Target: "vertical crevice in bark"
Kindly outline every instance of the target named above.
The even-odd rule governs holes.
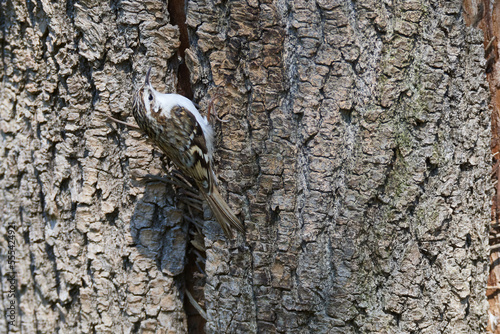
[[[178,88],[177,86],[178,93],[183,95],[190,99],[194,98],[190,80],[190,73],[185,61],[185,51],[189,46],[189,37],[186,23],[185,4],[184,0],[170,0],[168,3],[168,9],[170,16],[171,24],[179,26],[180,36],[180,45],[178,51],[178,56],[180,57],[181,61],[177,68]]]
[[[197,266],[197,259],[198,257],[194,250],[194,248],[190,245],[187,252],[187,262],[184,273],[185,279],[185,289],[189,291],[200,307],[204,309],[205,304],[203,290],[205,282],[205,278],[202,272],[203,268]],[[189,333],[195,334],[199,333],[201,334],[205,333],[204,328],[206,321],[200,314],[198,310],[191,303],[186,294],[184,297],[184,308],[186,313]]]
[[[184,0],[170,0],[168,3],[168,10],[171,24],[178,26],[180,44],[176,59],[181,61],[176,65],[177,83],[177,93],[185,96],[190,99],[193,99],[193,91],[190,79],[190,71],[186,64],[185,55],[185,51],[190,45],[189,36],[186,23],[186,15],[185,11],[186,5]],[[184,289],[191,294],[201,308],[205,306],[203,290],[205,284],[204,269],[204,262],[198,261],[200,256],[205,258],[205,254],[200,250],[197,251],[193,244],[189,242],[186,251],[186,264],[183,275],[184,279]],[[187,317],[188,333],[205,333],[204,328],[206,321],[200,314],[191,300],[184,294],[184,307]],[[198,232],[194,224],[190,224],[191,233],[188,234],[192,240]]]

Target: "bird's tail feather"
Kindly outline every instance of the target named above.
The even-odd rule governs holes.
[[[222,197],[218,190],[216,185],[214,185],[211,192],[204,194],[213,214],[221,226],[227,238],[232,239],[233,235],[231,228],[234,228],[243,233],[244,231],[244,226],[240,221],[234,214],[226,202]]]

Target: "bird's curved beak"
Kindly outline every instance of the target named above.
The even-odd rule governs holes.
[[[151,66],[148,70],[147,74],[146,75],[145,81],[145,85],[149,85],[148,86],[150,85],[150,80],[149,82],[150,77],[150,73],[152,68]]]

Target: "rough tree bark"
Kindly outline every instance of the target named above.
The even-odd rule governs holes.
[[[186,286],[206,311],[206,333],[479,333],[486,327],[486,283],[491,189],[490,182],[490,123],[481,31],[465,25],[460,1],[211,1],[109,1],[9,1],[0,1],[2,67],[0,172],[2,313],[9,307],[8,231],[15,230],[17,319],[14,327],[2,316],[0,327],[11,332],[42,333],[199,332],[204,322],[192,315],[185,293]],[[227,242],[216,223],[207,220],[204,227],[205,268],[194,267],[193,226],[187,224],[201,215],[178,200],[178,192],[152,176],[163,176],[168,162],[138,131],[107,121],[107,115],[131,122],[131,94],[151,65],[159,91],[190,91],[202,111],[219,92],[216,102],[219,116],[229,122],[216,124],[218,138],[216,166],[230,205],[246,223],[246,234]]]

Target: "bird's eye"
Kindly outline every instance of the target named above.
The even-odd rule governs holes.
[[[151,95],[150,93],[148,98],[150,102],[151,100],[152,102],[153,98],[152,93]]]

